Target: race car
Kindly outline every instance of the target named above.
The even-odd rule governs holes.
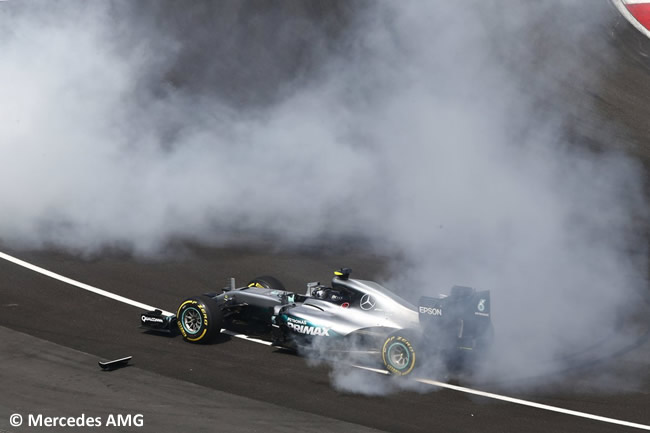
[[[443,357],[447,361],[457,360],[465,354],[481,352],[487,348],[492,337],[492,327],[490,315],[490,292],[476,290],[468,287],[454,286],[448,294],[435,297],[421,296],[417,307],[375,282],[350,278],[351,269],[343,268],[336,271],[329,287],[318,282],[308,283],[306,291],[302,294],[286,290],[283,284],[274,277],[266,276],[255,278],[243,287],[237,287],[233,278],[230,286],[221,293],[207,293],[185,299],[178,307],[176,315],[165,315],[159,310],[141,313],[141,327],[151,331],[179,332],[186,341],[193,343],[209,342],[224,329],[239,332],[243,329],[259,335],[266,335],[274,346],[299,352],[325,348],[339,351],[365,349],[369,352],[381,355],[381,362],[390,373],[401,376],[411,374],[422,355]]]

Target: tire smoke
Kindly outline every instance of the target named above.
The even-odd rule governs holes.
[[[615,130],[590,107],[579,106],[561,90],[564,82],[593,87],[604,77],[581,66],[587,48],[608,49],[589,35],[607,23],[607,12],[596,7],[587,13],[573,2],[512,5],[504,14],[502,2],[482,1],[455,3],[387,2],[355,3],[288,2],[273,6],[239,2],[195,2],[179,6],[168,2],[60,2],[5,2],[0,9],[0,85],[0,161],[1,244],[15,248],[60,248],[92,256],[112,247],[146,257],[166,254],[177,239],[218,246],[271,237],[279,249],[332,240],[358,240],[375,252],[397,257],[390,285],[411,296],[444,292],[455,283],[491,290],[498,348],[485,368],[474,375],[478,381],[543,375],[566,370],[576,358],[589,361],[630,341],[621,325],[633,312],[646,291],[647,244],[636,234],[637,223],[649,217],[640,164],[616,149]],[[598,124],[597,143],[575,136],[575,123]],[[364,385],[345,376],[346,386],[362,391]],[[561,382],[561,372],[542,382]],[[580,11],[580,23],[570,18]]]

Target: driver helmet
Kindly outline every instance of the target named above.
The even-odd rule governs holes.
[[[316,298],[325,300],[328,297],[330,289],[324,286],[319,286],[312,292],[314,297]]]

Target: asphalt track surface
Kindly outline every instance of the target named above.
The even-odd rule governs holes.
[[[126,411],[146,414],[146,426],[156,431],[176,431],[180,428],[206,429],[212,424],[227,430],[274,430],[286,428],[286,424],[274,424],[274,412],[282,418],[296,416],[296,426],[309,422],[310,414],[328,419],[328,423],[312,418],[322,431],[350,431],[364,427],[395,432],[429,432],[441,427],[450,432],[483,431],[577,431],[610,432],[629,428],[429,387],[423,392],[399,392],[385,396],[372,397],[338,392],[331,386],[328,365],[312,366],[303,358],[234,337],[207,346],[186,344],[181,338],[152,335],[138,331],[138,309],[46,277],[3,260],[0,264],[3,289],[1,322],[3,342],[15,330],[17,342],[11,338],[2,353],[31,373],[16,381],[21,370],[3,368],[4,381],[16,395],[4,393],[0,405],[4,413],[30,413],[45,410],[54,415],[103,414]],[[324,280],[340,260],[377,275],[383,259],[301,254],[272,254],[250,251],[198,249],[183,261],[141,263],[128,258],[105,257],[88,262],[65,254],[20,252],[21,259],[71,278],[134,299],[173,311],[185,294],[220,288],[230,275],[243,279],[254,269],[284,277],[286,284],[298,288],[315,276]],[[569,391],[515,396],[549,405],[642,424],[650,424],[648,376],[643,391],[619,390],[620,394],[585,395]],[[576,374],[575,384],[613,368],[625,368],[626,363],[644,362],[650,352],[646,343],[615,362],[592,367]],[[109,373],[101,372],[95,362],[101,359],[113,359],[132,354],[134,366]],[[84,391],[64,399],[56,377],[73,390]],[[236,407],[231,416],[217,416],[209,410],[213,404],[216,411],[227,411],[228,404]],[[390,378],[360,371],[361,378],[376,382]],[[93,383],[100,380],[113,395],[103,395]],[[124,379],[139,391],[134,393],[124,392]],[[59,357],[66,360],[69,373],[62,372]],[[193,388],[192,398],[184,397]]]
[[[305,359],[262,345],[230,337],[210,345],[189,345],[179,337],[172,338],[144,333],[137,329],[138,309],[52,279],[0,259],[0,387],[0,431],[31,431],[9,426],[8,419],[10,413],[42,413],[54,416],[105,415],[112,413],[143,413],[145,427],[126,429],[134,431],[305,431],[476,432],[597,432],[636,431],[630,428],[431,387],[379,396],[369,396],[339,392],[330,383],[330,366],[309,364]],[[242,282],[258,275],[274,274],[294,289],[312,280],[328,281],[331,270],[343,265],[352,267],[359,278],[381,277],[385,258],[359,253],[324,253],[320,250],[279,253],[267,250],[196,248],[182,258],[144,262],[128,256],[107,255],[90,260],[54,251],[40,252],[1,250],[29,262],[71,278],[126,297],[173,311],[184,296],[221,288],[232,275]],[[507,395],[559,407],[650,426],[650,344],[646,340],[609,360],[577,370],[561,389]],[[617,67],[611,70],[608,83],[601,83],[597,93],[567,84],[566,94],[579,96],[581,101],[597,98],[597,107],[623,127],[620,142],[643,160],[649,168],[650,80],[644,57],[637,54],[635,43],[622,36],[611,40],[622,52]],[[615,386],[607,392],[585,393],[571,390],[613,369],[635,371],[638,386],[634,390]],[[100,359],[111,359],[133,355],[132,367],[104,373],[95,364]],[[579,124],[575,130],[586,137],[598,135],[593,125]],[[391,381],[385,376],[358,371],[360,380]]]

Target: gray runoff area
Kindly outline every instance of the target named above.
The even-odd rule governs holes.
[[[137,358],[131,366],[109,372],[102,372],[97,365],[98,357],[0,326],[0,339],[4,347],[0,354],[0,381],[2,388],[0,395],[0,431],[29,431],[34,429],[26,427],[28,414],[56,417],[73,416],[99,417],[105,422],[109,415],[142,414],[145,430],[166,433],[185,431],[200,432],[226,431],[235,433],[255,431],[282,432],[293,430],[304,432],[336,432],[371,433],[379,430],[232,394],[163,376],[137,368]],[[23,426],[18,428],[9,426],[10,416],[16,413],[23,415]],[[122,427],[114,431],[144,431],[140,426]],[[83,430],[71,427],[47,428],[47,431]]]

